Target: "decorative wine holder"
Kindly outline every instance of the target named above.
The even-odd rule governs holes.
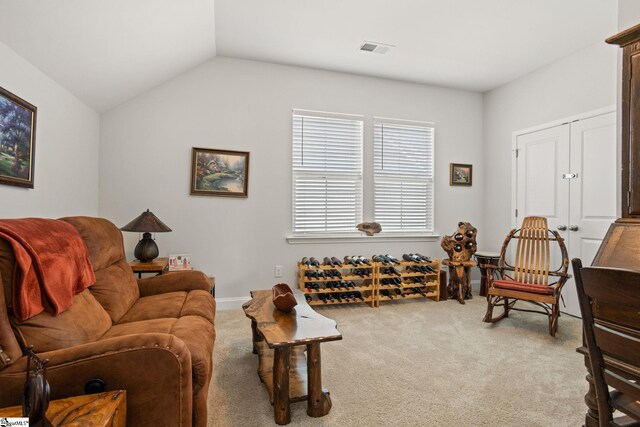
[[[388,265],[367,259],[371,265],[358,265],[344,264],[340,266],[331,266],[327,265],[311,266],[298,262],[298,282],[300,290],[304,293],[309,305],[316,306],[365,303],[371,307],[379,307],[380,301],[398,301],[410,299],[430,299],[438,302],[440,298],[439,284],[440,260],[413,262],[404,261],[399,264]],[[331,270],[338,270],[343,277],[308,278],[307,272],[321,271],[325,273]],[[344,288],[331,288],[328,284],[336,282],[353,282],[354,287]],[[359,293],[361,298],[339,298],[327,299],[332,295]],[[383,284],[384,279],[395,279],[401,279],[401,284]],[[384,268],[394,267],[399,274],[383,274]],[[434,271],[430,272],[412,271],[416,267],[429,267]],[[364,277],[355,273],[359,270],[368,273]]]
[[[476,238],[477,234],[477,229],[467,222],[459,222],[456,232],[450,236],[444,236],[441,242],[441,247],[447,252],[449,259],[442,260],[444,265],[449,267],[450,279],[448,286],[448,298],[457,299],[460,304],[465,304],[464,299],[472,299],[470,280],[470,269],[478,264],[476,261],[471,260],[472,255],[476,252],[477,248]]]

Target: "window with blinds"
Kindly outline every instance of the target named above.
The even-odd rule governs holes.
[[[433,232],[434,198],[434,128],[426,124],[401,124],[376,119],[374,126],[374,215],[375,221],[380,223],[384,231],[399,232]]]
[[[293,122],[293,233],[344,233],[356,231],[356,225],[362,221],[362,165],[363,121],[358,117],[294,111]]]

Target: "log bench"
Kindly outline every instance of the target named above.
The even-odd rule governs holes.
[[[307,415],[314,417],[322,417],[330,411],[331,403],[329,392],[322,387],[320,342],[341,340],[342,336],[336,328],[336,322],[317,313],[305,301],[303,294],[296,292],[297,304],[290,313],[281,312],[272,304],[272,290],[251,291],[252,299],[243,305],[244,312],[251,320],[253,339],[253,352],[259,355],[258,375],[267,388],[270,400],[274,407],[275,422],[280,425],[288,424],[291,420],[290,403],[307,400]]]

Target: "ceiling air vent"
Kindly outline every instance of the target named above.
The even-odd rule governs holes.
[[[360,49],[361,51],[370,52],[381,54],[387,53],[391,48],[396,46],[381,43],[365,41],[361,44]]]

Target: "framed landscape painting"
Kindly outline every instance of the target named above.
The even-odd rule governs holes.
[[[450,163],[450,186],[472,186],[472,164],[462,164]]]
[[[19,97],[0,87],[0,184],[34,188],[35,133],[37,108]]]
[[[191,195],[238,197],[248,197],[249,159],[249,152],[201,148],[193,147],[192,154]]]

